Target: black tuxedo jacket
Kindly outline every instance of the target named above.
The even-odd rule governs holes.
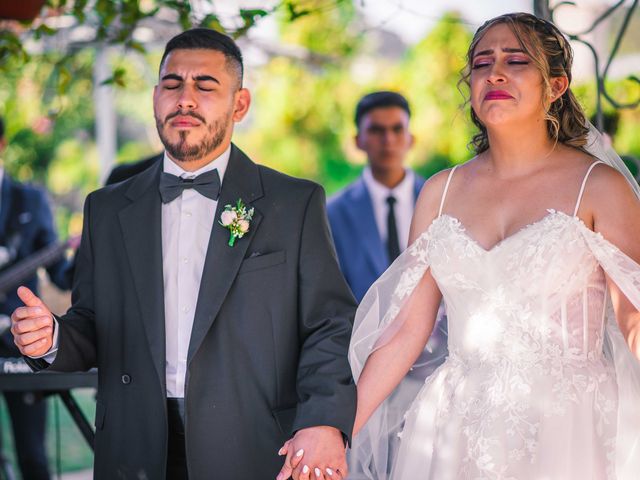
[[[118,183],[144,171],[158,162],[162,162],[165,153],[161,153],[135,162],[118,165],[112,169],[105,183],[107,185]]]
[[[347,355],[355,303],[340,272],[327,225],[322,188],[311,182],[295,179],[254,163],[233,145],[221,192],[208,248],[189,347],[185,392],[186,412],[186,447],[190,480],[275,478],[283,460],[276,451],[296,430],[317,425],[331,425],[350,436],[355,413],[356,398]],[[97,366],[100,372],[96,415],[95,478],[165,479],[167,428],[165,377],[165,338],[161,236],[161,202],[157,185],[163,162],[157,162],[153,167],[126,181],[93,192],[86,200],[82,243],[78,254],[71,309],[59,320],[59,349],[51,369],[64,371],[83,370]],[[217,222],[226,204],[235,204],[239,198],[256,210],[248,233],[229,248],[229,232]]]

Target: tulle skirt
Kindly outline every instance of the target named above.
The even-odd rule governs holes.
[[[519,365],[504,359],[492,364],[465,360],[452,356],[426,381],[406,415],[398,454],[393,463],[391,480],[460,480],[464,479],[563,480],[616,479],[615,457],[616,449],[618,392],[614,367],[604,360],[569,362],[559,359],[545,368]]]

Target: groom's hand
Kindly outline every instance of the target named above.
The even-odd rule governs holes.
[[[53,328],[54,326],[53,317],[47,306],[29,289],[25,287],[20,287],[17,292],[18,296],[24,302],[25,306],[17,308],[13,313],[11,317],[12,324],[11,331],[14,337],[14,342],[22,354],[27,356],[36,357],[46,354],[51,348],[53,341]]]
[[[342,435],[337,428],[326,426],[319,426],[299,430],[292,439],[287,442],[280,451],[281,454],[287,453],[287,457],[281,471],[278,475],[277,480],[283,480],[293,476],[294,480],[304,480],[308,479],[315,480],[339,480],[347,476],[346,452]]]

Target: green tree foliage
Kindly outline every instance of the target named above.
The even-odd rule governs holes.
[[[349,66],[362,41],[361,37],[350,28],[354,20],[355,10],[349,2],[340,2],[333,8],[315,9],[314,15],[302,17],[292,25],[282,18],[280,25],[283,39],[298,55],[293,57],[279,56],[271,60],[257,75],[254,88],[254,102],[248,128],[240,128],[235,141],[244,146],[261,162],[283,170],[291,174],[321,181],[330,192],[357,174],[357,168],[348,162],[344,155],[343,140],[350,121],[351,112],[345,108],[351,105],[355,93],[349,75]],[[311,8],[318,7],[319,2],[308,2]]]
[[[29,63],[18,68],[8,70],[3,76],[3,87],[0,91],[0,102],[6,122],[9,144],[3,156],[5,166],[11,174],[22,180],[34,180],[42,183],[46,182],[49,170],[62,156],[67,163],[73,161],[73,167],[66,168],[66,177],[75,179],[74,188],[79,185],[96,185],[91,171],[94,158],[87,158],[87,145],[92,143],[94,112],[91,100],[93,87],[91,76],[93,57],[92,51],[83,51],[61,71],[56,68],[56,54],[47,55],[46,61]],[[80,155],[70,158],[67,152],[63,154],[60,150],[64,140],[77,142]],[[57,85],[61,81],[67,82],[68,92],[64,95],[59,95]],[[56,193],[67,193],[71,188],[58,192],[59,184],[50,185]]]
[[[448,13],[440,20],[422,41],[409,50],[406,57],[397,69],[390,69],[393,73],[392,84],[410,98],[413,108],[412,128],[417,138],[414,154],[414,161],[419,171],[427,176],[451,165],[467,160],[472,155],[467,146],[474,130],[469,120],[469,105],[464,105],[468,92],[464,85],[458,85],[465,62],[465,56],[471,40],[471,32],[460,21],[460,16],[455,13]]]
[[[330,193],[351,181],[360,172],[365,160],[365,156],[354,148],[353,140],[356,130],[352,119],[356,104],[361,96],[375,90],[389,89],[401,92],[410,100],[413,112],[411,127],[418,139],[410,158],[419,171],[427,176],[470,157],[467,145],[472,131],[466,110],[462,108],[464,98],[457,86],[471,34],[459,21],[459,15],[446,15],[422,41],[409,49],[400,61],[381,58],[372,65],[358,67],[360,59],[372,53],[365,37],[354,33],[354,12],[350,6],[326,12],[321,21],[301,21],[283,29],[282,39],[289,44],[301,46],[308,52],[306,60],[278,57],[270,61],[255,80],[253,113],[248,128],[241,129],[236,141],[248,148],[262,162],[296,175],[312,178],[322,183]]]

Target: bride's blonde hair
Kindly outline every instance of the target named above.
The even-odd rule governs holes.
[[[588,131],[585,115],[573,92],[568,88],[561,97],[551,102],[551,78],[567,77],[570,85],[573,53],[568,41],[552,23],[527,13],[511,13],[496,17],[484,23],[476,32],[467,53],[467,62],[460,81],[465,83],[470,89],[470,79],[475,48],[484,35],[492,27],[504,23],[512,30],[524,52],[529,56],[542,75],[544,89],[543,104],[549,137],[553,140],[578,148],[586,144]],[[489,149],[487,130],[471,107],[470,112],[472,122],[481,130],[473,137],[471,144],[477,154]]]

